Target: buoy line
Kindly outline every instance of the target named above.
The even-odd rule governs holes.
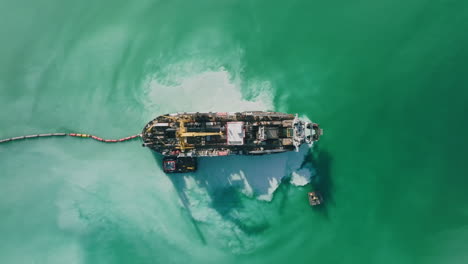
[[[60,137],[67,136],[85,138],[91,138],[101,142],[109,143],[113,143],[122,142],[130,140],[137,138],[141,136],[141,134],[139,134],[118,139],[105,139],[92,135],[88,134],[76,133],[48,133],[44,134],[37,134],[8,138],[0,140],[0,143],[4,143],[12,141],[22,140],[27,139],[43,137]]]

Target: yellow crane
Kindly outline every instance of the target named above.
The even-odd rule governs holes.
[[[185,127],[185,123],[187,122],[191,122],[194,120],[190,117],[181,117],[163,116],[174,121],[175,122],[179,122],[179,128],[176,132],[176,137],[178,140],[179,145],[180,146],[176,147],[182,151],[185,151],[185,149],[189,149],[194,148],[193,144],[188,144],[187,141],[187,137],[193,137],[214,136],[221,136],[224,134],[221,132],[187,132],[187,128]]]

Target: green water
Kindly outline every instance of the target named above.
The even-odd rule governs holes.
[[[197,174],[169,177],[161,172],[158,157],[135,141],[112,145],[72,138],[53,138],[1,144],[0,152],[0,263],[466,263],[468,243],[467,149],[465,104],[468,98],[468,37],[466,33],[468,4],[463,0],[307,1],[26,1],[0,0],[0,138],[46,132],[85,132],[108,138],[116,138],[136,134],[152,117],[169,112],[197,111],[273,110],[297,113],[321,124],[326,133],[312,151],[251,159],[237,158],[202,160]],[[307,203],[306,194],[312,188],[319,188],[325,197],[325,206],[314,211]],[[298,175],[312,176],[312,183],[303,186],[293,179]]]

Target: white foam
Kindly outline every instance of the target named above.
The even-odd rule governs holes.
[[[241,187],[241,190],[243,194],[249,197],[251,197],[254,195],[254,191],[252,187],[249,183],[247,178],[246,177],[244,172],[243,171],[239,171],[239,173],[234,173],[230,175],[230,179],[229,183],[232,185],[237,185]],[[237,184],[236,182],[237,180]]]
[[[296,186],[304,186],[308,184],[312,175],[311,170],[307,168],[303,168],[296,171],[292,172],[291,177],[291,181],[290,179],[291,184],[295,185]]]
[[[212,111],[215,112],[230,112],[254,110],[268,110],[273,108],[273,93],[270,83],[266,81],[253,82],[248,88],[250,90],[255,90],[255,97],[248,100],[243,97],[240,89],[241,83],[240,78],[232,79],[230,74],[222,68],[217,71],[212,71],[200,73],[185,77],[180,77],[175,73],[172,79],[169,77],[162,78],[157,76],[151,76],[146,83],[146,103],[150,113],[157,114],[162,114],[176,112],[189,112],[193,111],[206,112]]]
[[[276,179],[278,178],[272,178],[268,179],[269,186],[267,189],[266,193],[264,194],[259,195],[258,198],[260,200],[271,201],[272,197],[273,199],[273,194],[275,191],[279,186],[279,181]]]

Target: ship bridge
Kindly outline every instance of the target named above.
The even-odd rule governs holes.
[[[227,122],[226,126],[227,132],[227,144],[230,145],[244,145],[245,132],[244,127],[244,122]]]

